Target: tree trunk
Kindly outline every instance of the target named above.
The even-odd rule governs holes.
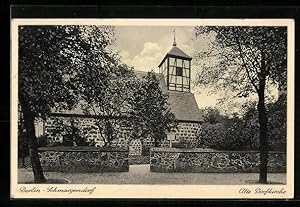
[[[19,130],[22,130],[21,134],[19,135],[21,135],[22,143],[22,166],[25,167],[25,138],[23,133],[23,128],[21,127],[20,126]]]
[[[98,128],[99,132],[100,135],[104,144],[104,146],[105,148],[107,144],[105,139],[105,135],[103,134],[106,134],[102,132],[101,127],[102,127],[99,121],[96,121],[95,123]]]
[[[31,112],[29,107],[25,101],[24,98],[20,98],[21,107],[22,109],[25,127],[28,135],[29,148],[29,152],[33,171],[34,177],[34,182],[37,183],[44,183],[46,182],[46,178],[44,176],[42,168],[40,162],[39,158],[38,151],[37,139],[35,135],[34,118],[34,117]]]
[[[19,132],[18,132],[20,136],[19,135],[18,139],[21,139],[22,149],[22,166],[25,167],[25,137],[27,136],[24,136],[23,121],[23,115],[21,111],[19,111],[20,115],[19,117],[20,117],[19,123],[20,123],[18,127]],[[20,143],[19,141],[18,143]]]
[[[265,105],[265,79],[261,80],[259,85],[260,85],[258,92],[258,98],[259,96],[258,105],[258,109],[259,129],[259,141],[260,161],[259,184],[260,183],[267,183],[267,174],[268,154],[268,127],[267,129],[268,123]]]

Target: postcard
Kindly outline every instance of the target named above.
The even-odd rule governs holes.
[[[293,19],[57,19],[52,18],[33,19],[12,18],[11,25],[11,198],[152,198],[263,199],[285,199],[294,197],[294,69],[295,32]]]

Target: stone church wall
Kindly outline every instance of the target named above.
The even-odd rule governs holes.
[[[95,123],[95,119],[94,118],[82,117],[76,117],[77,122],[76,127],[80,128],[82,131],[82,133],[86,135],[88,141],[94,141],[95,143],[95,147],[102,147],[104,144],[103,140],[98,128]],[[50,143],[61,142],[62,142],[62,137],[57,136],[53,136],[51,135],[54,130],[56,129],[55,122],[56,119],[63,120],[64,125],[65,124],[69,124],[71,118],[69,117],[51,117],[49,118],[48,118],[45,124],[45,132],[48,136],[50,139]],[[123,147],[128,146],[128,142],[126,138],[127,137],[128,129],[124,128],[117,136],[118,139],[114,140],[113,141],[112,145],[120,147]]]
[[[175,132],[175,139],[176,140],[172,141],[172,147],[176,147],[175,148],[179,147],[178,144],[182,143],[181,147],[183,147],[183,145],[187,148],[192,148],[196,147],[197,143],[197,133],[198,135],[200,128],[201,130],[201,125],[200,123],[186,122],[180,122],[177,127],[176,131]],[[168,140],[167,140],[162,143],[162,147],[169,147],[170,144]]]
[[[185,148],[192,148],[196,147],[197,139],[197,134],[200,129],[200,123],[184,122],[180,122],[177,127],[176,132],[175,140],[172,141],[173,147],[179,147],[175,144],[180,144],[184,143]],[[129,153],[132,155],[141,155],[142,151],[142,146],[150,147],[154,147],[154,139],[148,138],[141,141],[134,141],[129,142],[128,138],[130,133],[130,129],[124,127],[118,135],[117,139],[113,140],[112,145],[114,147],[130,147]],[[76,127],[83,129],[87,129],[85,133],[88,141],[95,141],[95,147],[102,147],[104,144],[102,137],[95,123],[95,119],[86,117],[76,117]],[[69,124],[71,117],[55,117],[53,116],[48,119],[45,124],[45,131],[50,139],[50,143],[62,142],[62,137],[56,136],[51,136],[51,132],[55,131],[55,120],[58,119],[63,120],[63,124]],[[162,147],[169,147],[170,145],[169,140],[164,140],[161,144]]]

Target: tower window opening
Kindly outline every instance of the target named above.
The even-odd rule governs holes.
[[[182,67],[176,67],[176,75],[179,76],[183,76],[183,71]]]

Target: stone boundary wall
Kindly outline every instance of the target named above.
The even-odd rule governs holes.
[[[116,148],[110,148],[88,147],[44,147],[39,149],[39,155],[42,167],[44,171],[69,172],[129,172],[128,155],[128,149]]]
[[[138,155],[130,155],[129,153],[129,165],[135,165],[146,164],[150,164],[150,156]]]
[[[200,172],[221,173],[225,172],[232,173],[255,173],[259,172],[259,152],[255,151],[220,151],[201,149],[196,148],[194,149],[165,148],[151,148],[150,153],[150,171],[155,172]],[[269,152],[268,172],[286,172],[286,153],[282,152]]]

